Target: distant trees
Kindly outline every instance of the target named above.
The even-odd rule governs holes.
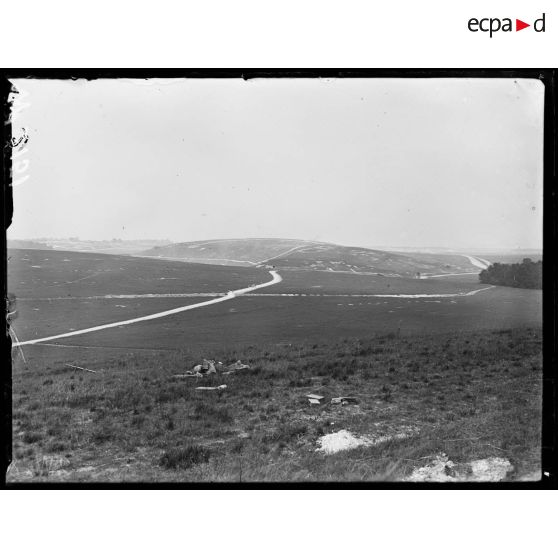
[[[494,263],[480,273],[479,276],[481,283],[485,283],[494,285],[533,289],[542,289],[542,261],[533,262],[530,258],[526,258],[520,263],[508,264]]]

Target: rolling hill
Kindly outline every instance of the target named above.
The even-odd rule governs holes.
[[[70,238],[46,238],[25,240],[13,239],[7,239],[8,249],[18,249],[55,250],[77,252],[131,255],[144,251],[159,244],[171,242],[167,240],[143,239],[128,240],[118,239],[114,238],[110,240],[82,240],[76,237]]]
[[[313,243],[294,239],[258,238],[250,238],[246,239],[232,239],[210,240],[170,244],[165,246],[152,248],[141,253],[141,255],[174,259],[199,263],[214,263],[222,265],[247,266],[262,265],[270,259],[293,252],[302,247]]]
[[[241,266],[271,266],[285,270],[301,270],[346,273],[359,273],[380,274],[390,276],[414,276],[418,273],[424,275],[470,273],[479,273],[479,268],[467,256],[456,254],[429,254],[419,253],[413,254],[383,251],[366,248],[344,246],[328,243],[295,239],[251,238],[249,239],[226,239],[179,243],[157,247],[141,252],[142,256],[201,263]]]

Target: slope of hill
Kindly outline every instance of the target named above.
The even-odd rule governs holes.
[[[129,240],[118,239],[114,238],[110,240],[82,240],[76,237],[71,238],[46,238],[26,240],[8,239],[8,249],[23,249],[54,250],[80,252],[129,255],[139,253],[162,243],[169,242],[168,240],[141,239]]]
[[[24,249],[31,250],[29,249],[46,250],[50,250],[53,248],[45,243],[29,240],[7,239],[7,249]]]
[[[309,269],[319,271],[359,273],[377,273],[395,276],[414,276],[418,273],[425,274],[473,273],[480,271],[467,257],[453,254],[406,254],[382,251],[364,248],[340,246],[331,244],[316,244],[299,249],[281,257],[272,259],[268,263],[283,269]]]
[[[439,274],[478,273],[479,269],[467,256],[455,254],[408,254],[384,251],[358,247],[350,247],[327,243],[294,239],[252,238],[250,239],[228,239],[181,243],[158,247],[142,252],[142,256],[181,260],[190,262],[229,265],[259,266],[266,265],[286,270],[305,270],[346,273],[363,273],[382,274],[390,276],[414,276],[418,273],[429,275]]]
[[[195,242],[176,243],[144,251],[141,255],[182,260],[201,263],[215,263],[223,265],[241,265],[250,266],[263,264],[271,258],[276,258],[308,245],[313,245],[307,241],[292,239],[260,238],[249,238],[247,239],[232,239],[210,240]]]

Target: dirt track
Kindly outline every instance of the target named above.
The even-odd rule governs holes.
[[[56,339],[74,336],[110,328],[112,328],[155,319],[179,313],[197,308],[211,305],[226,301],[255,290],[270,286],[282,282],[282,277],[275,271],[269,271],[273,278],[271,281],[264,283],[228,292],[226,295],[214,299],[161,312],[127,320],[105,324],[84,329],[56,335],[43,338],[14,343],[14,347],[39,343]]]

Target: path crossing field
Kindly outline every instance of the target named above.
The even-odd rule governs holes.
[[[287,342],[308,339],[335,339],[393,332],[408,334],[541,325],[542,292],[481,285],[475,275],[421,279],[347,273],[331,273],[314,270],[287,270],[211,265],[109,255],[33,250],[13,250],[10,255],[9,288],[17,297],[18,316],[13,325],[18,341],[14,344],[27,348],[42,343],[76,346],[120,347],[165,349],[192,344],[213,345],[265,341]]]

